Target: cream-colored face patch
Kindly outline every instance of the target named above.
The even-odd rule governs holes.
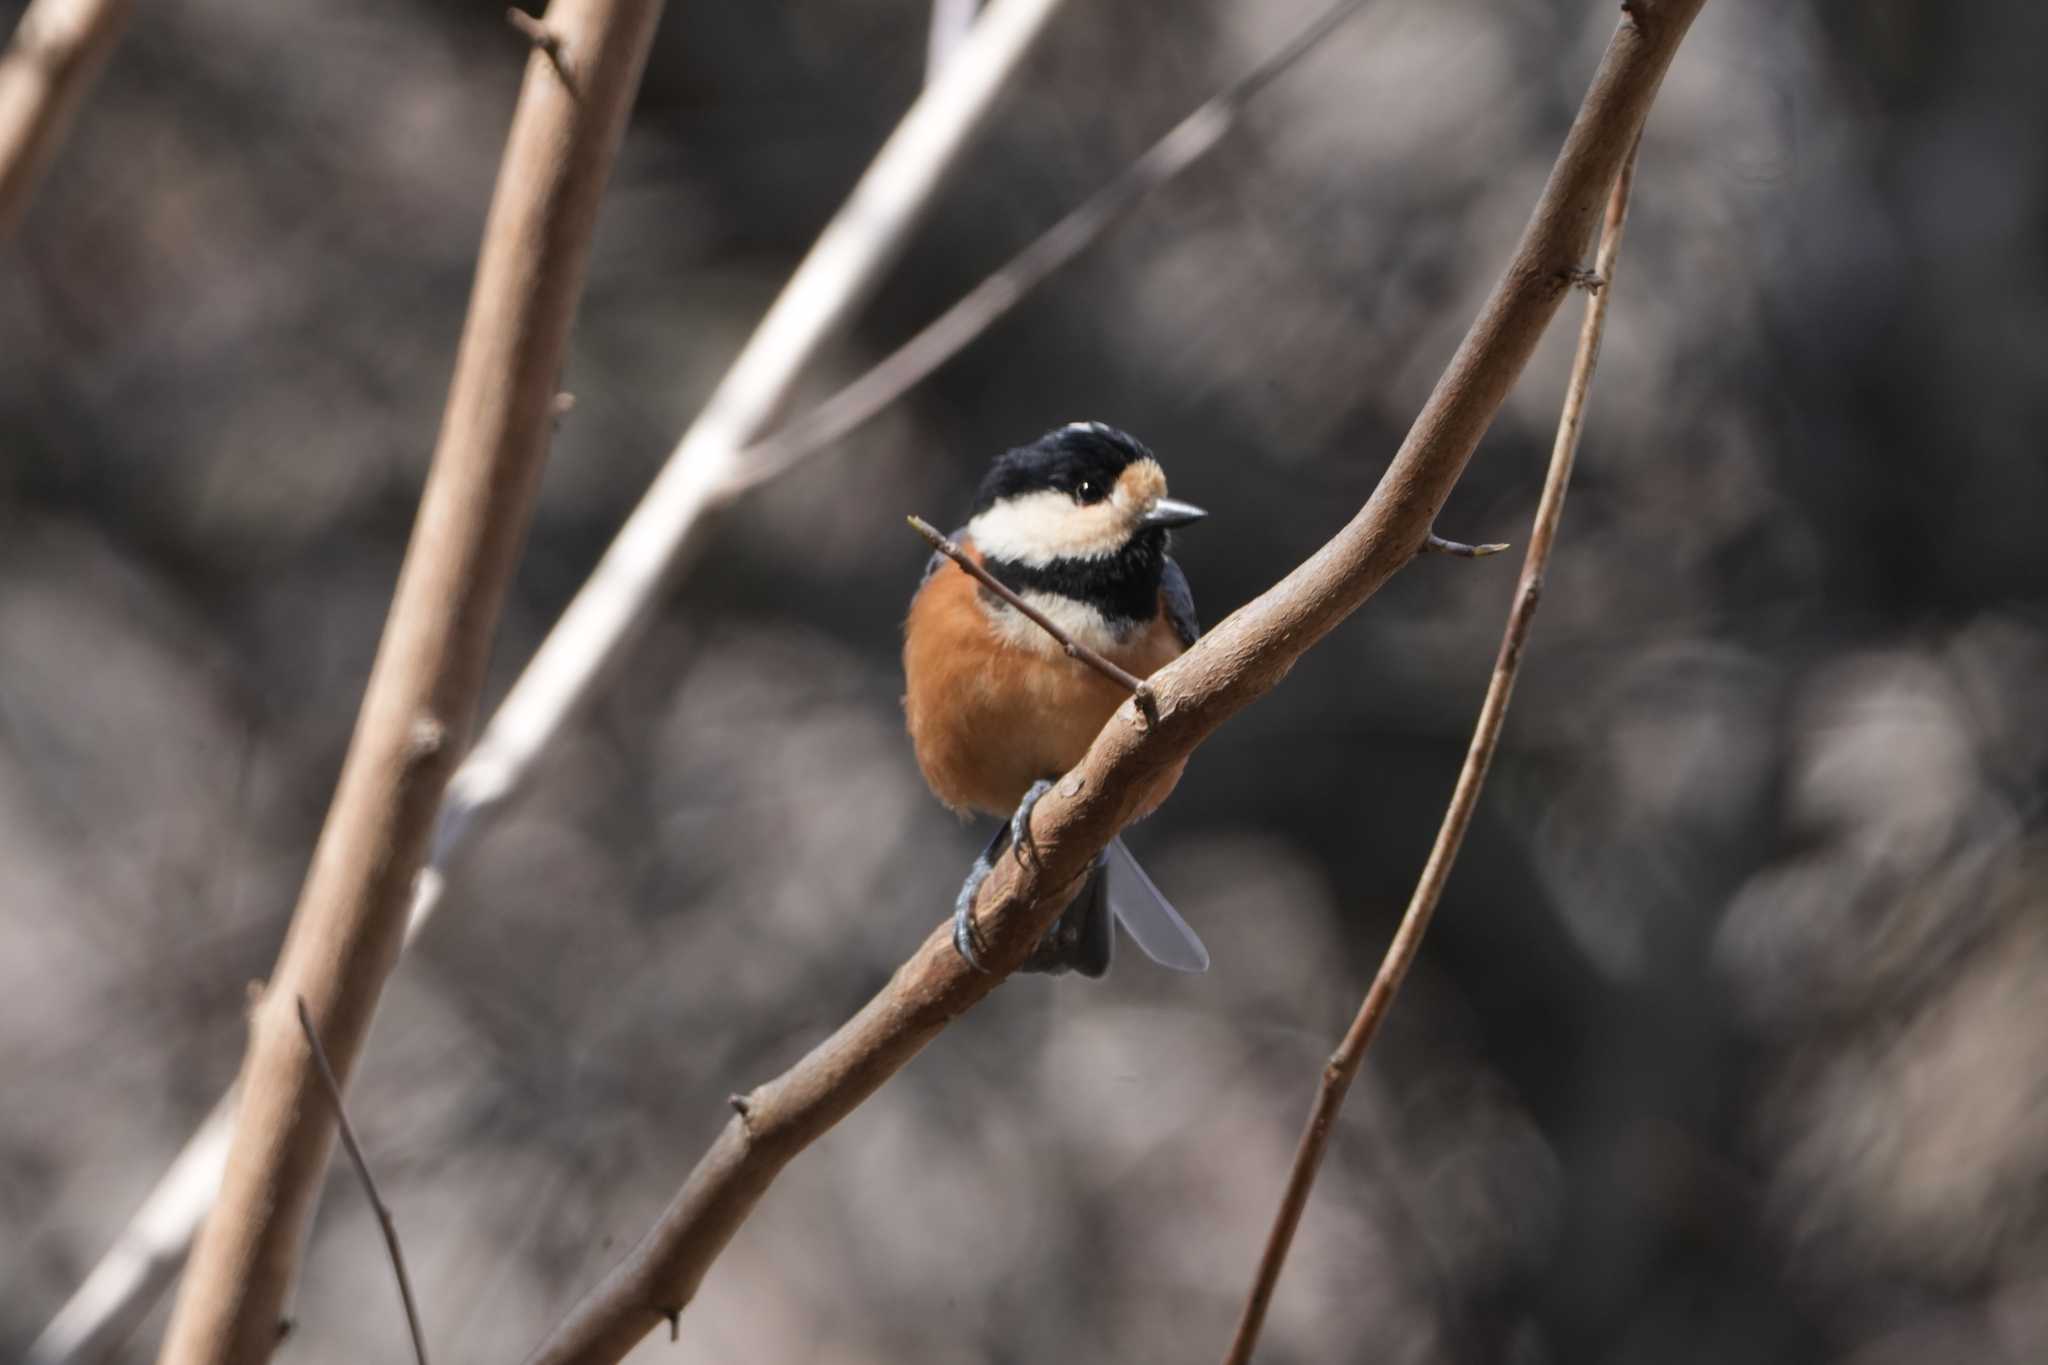
[[[1026,592],[1019,594],[1033,608],[1040,611],[1076,641],[1098,652],[1107,652],[1126,643],[1136,623],[1124,622],[1119,630],[1104,613],[1082,601],[1056,593]],[[1064,656],[1063,646],[1032,620],[1006,603],[989,600],[990,594],[983,593],[983,601],[995,633],[1009,645],[1053,656]]]
[[[986,557],[1039,567],[1061,559],[1105,558],[1121,550],[1154,504],[1167,493],[1165,475],[1156,461],[1145,458],[1125,467],[1109,497],[1093,504],[1080,503],[1067,493],[1048,489],[1002,500],[970,521],[967,532]]]

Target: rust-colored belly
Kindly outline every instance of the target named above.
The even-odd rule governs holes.
[[[1095,671],[1057,651],[1047,652],[1013,643],[994,631],[979,601],[979,586],[955,565],[943,565],[912,601],[904,654],[907,720],[920,768],[935,794],[952,808],[1008,815],[1035,781],[1060,775],[1076,763],[1128,693]],[[1121,666],[1143,678],[1183,651],[1178,639],[1162,621],[1136,633],[1129,645],[1107,653]],[[1177,763],[1148,793],[1139,813],[1149,813],[1171,789],[1181,770]]]

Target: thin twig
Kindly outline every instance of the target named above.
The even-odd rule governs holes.
[[[1585,404],[1597,360],[1611,289],[1590,291],[1550,463],[1535,515],[1518,589],[1505,626],[1494,669],[1452,797],[1414,893],[1358,1013],[1323,1070],[1317,1093],[1298,1145],[1286,1187],[1223,1365],[1248,1365],[1290,1247],[1346,1095],[1381,1022],[1415,958],[1461,846],[1494,757],[1551,554],[1583,424]],[[1603,282],[1611,279],[1624,228],[1636,156],[1633,146],[1615,179],[1608,199],[1595,271]]]
[[[717,494],[724,502],[775,478],[816,455],[887,408],[991,327],[1041,284],[1095,242],[1151,194],[1203,158],[1232,129],[1251,100],[1311,52],[1371,0],[1337,0],[1297,33],[1289,43],[1212,95],[1124,169],[939,316],[864,373],[791,422],[739,453]]]
[[[9,43],[0,54],[0,242],[8,238],[24,214],[36,184],[56,152],[85,97],[126,27],[132,0],[34,0],[21,15]]]
[[[1440,553],[1456,557],[1471,558],[1489,557],[1511,548],[1508,543],[1470,544],[1448,540],[1432,532],[1424,541],[1418,553]]]
[[[1414,557],[1484,433],[1564,300],[1556,274],[1588,250],[1601,205],[1637,136],[1677,48],[1704,0],[1640,0],[1657,22],[1623,25],[1612,39],[1512,258],[1366,505],[1332,540],[1257,599],[1227,617],[1149,681],[1159,701],[1157,724],[1106,724],[1083,759],[1033,807],[1030,833],[1039,857],[1000,860],[977,896],[988,973],[973,970],[954,950],[950,923],[940,925],[858,1013],[782,1075],[751,1092],[637,1246],[559,1322],[528,1360],[529,1365],[601,1365],[619,1360],[693,1298],[705,1275],[786,1165],[857,1108],[1030,955],[1110,839],[1138,812],[1163,771],[1185,760],[1219,725],[1276,686],[1300,658]]]
[[[414,889],[407,931],[409,944],[438,912],[456,854],[526,782],[595,686],[624,652],[706,517],[748,491],[794,469],[879,413],[969,344],[1158,189],[1211,151],[1252,99],[1310,52],[1370,0],[1339,0],[1303,29],[1294,40],[1198,107],[1142,156],[897,350],[796,421],[758,440],[781,397],[848,307],[893,258],[894,213],[881,215],[877,249],[855,256],[836,249],[830,276],[817,266],[824,238],[755,335],[768,338],[775,314],[786,311],[818,322],[810,335],[774,328],[775,346],[751,341],[703,415],[679,444],[647,496],[492,719],[449,787],[426,866]],[[118,1240],[32,1348],[32,1365],[84,1360],[123,1339],[176,1269],[218,1191],[233,1093],[215,1107]],[[1002,55],[961,69],[960,51],[936,77],[932,100],[959,131],[940,135],[927,126],[916,141],[933,160],[913,167],[886,146],[867,176],[909,189],[906,222],[943,175],[951,137],[965,138],[988,105],[971,87],[1001,85],[1027,47],[1031,32],[991,32],[984,12],[972,39]],[[840,218],[875,224],[874,204],[857,189]]]
[[[393,1215],[381,1195],[346,1111],[342,1092],[303,996],[296,999],[298,1017],[335,1117],[341,1140],[378,1219],[395,1273],[418,1365],[429,1365],[424,1335]]]
[[[927,47],[926,81],[934,80],[971,30],[978,6],[978,0],[932,0],[932,11],[929,27]]]
[[[739,449],[767,429],[799,375],[891,264],[975,132],[1057,8],[1058,0],[989,0],[964,43],[910,109],[778,297],[591,576],[518,679],[447,788],[425,866],[413,886],[404,942],[413,942],[439,909],[457,857],[473,835],[528,782],[542,757],[632,640],[705,517],[723,503],[712,495]],[[173,1276],[220,1191],[228,1136],[239,1095],[232,1090],[211,1112],[112,1247],[31,1348],[31,1365],[84,1365],[116,1348]],[[557,2],[546,21],[551,31],[566,32]],[[588,48],[572,43],[589,67]]]
[[[290,1003],[304,997],[340,1078],[349,1076],[402,943],[413,886],[433,838],[435,818],[479,704],[495,629],[537,496],[552,432],[553,403],[583,282],[597,213],[662,7],[659,0],[553,0],[548,22],[577,55],[585,89],[570,99],[552,72],[527,65],[482,237],[470,302],[420,507],[343,767],[268,989],[252,1015],[232,1142],[219,1195],[181,1282],[160,1359],[167,1365],[266,1361],[299,1263],[335,1134]]]
[[[907,518],[910,526],[935,549],[1036,624],[1061,645],[1067,655],[1086,665],[1133,694],[1140,710],[1149,722],[1156,719],[1156,701],[1148,684],[1086,645],[1074,639],[1041,611],[1035,608],[929,523],[914,515]]]

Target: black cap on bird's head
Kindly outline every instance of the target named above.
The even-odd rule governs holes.
[[[1098,559],[1117,555],[1135,540],[1150,541],[1163,553],[1165,531],[1203,519],[1203,509],[1167,496],[1165,473],[1150,450],[1129,434],[1100,422],[1073,422],[997,457],[979,487],[969,531],[987,556],[1037,565],[1063,559]]]
[[[1015,590],[1085,607],[1112,638],[1157,615],[1170,530],[1204,518],[1201,508],[1168,497],[1164,471],[1152,453],[1132,436],[1099,422],[1074,422],[997,457],[981,484],[967,531],[989,569]]]

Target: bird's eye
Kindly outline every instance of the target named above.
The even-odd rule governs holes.
[[[1091,503],[1099,500],[1101,496],[1100,486],[1095,480],[1083,478],[1075,484],[1074,494],[1077,500],[1083,503]]]

